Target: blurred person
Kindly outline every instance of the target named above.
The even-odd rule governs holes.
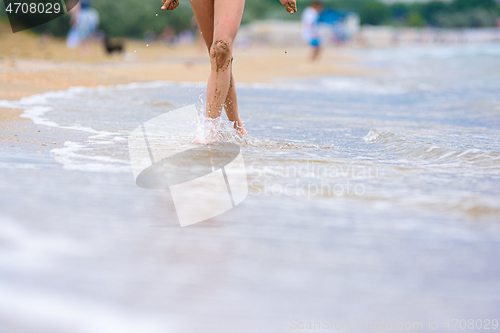
[[[156,42],[157,38],[156,32],[153,30],[148,30],[144,32],[144,41],[149,44],[152,44]]]
[[[176,35],[175,31],[172,27],[168,26],[166,27],[165,27],[159,37],[159,40],[165,44],[167,45],[171,45],[174,44],[175,39]]]
[[[93,8],[91,6],[90,0],[82,0],[76,4],[70,12],[71,16],[70,24],[71,26],[67,40],[67,47],[71,49],[76,49],[81,44],[87,44],[99,25],[100,18],[98,12]]]
[[[180,32],[178,36],[178,43],[181,45],[189,45],[194,43],[195,39],[195,37],[193,31],[189,29],[185,29]]]
[[[211,69],[207,85],[206,117],[214,120],[219,118],[224,107],[229,121],[233,122],[237,132],[242,136],[247,135],[244,124],[239,115],[235,85],[232,73],[232,60],[233,44],[241,22],[244,8],[245,0],[190,0],[191,5],[209,53],[211,65]],[[279,0],[290,14],[296,13],[296,0]],[[163,0],[162,10],[173,10],[177,8],[180,0]],[[214,139],[210,137],[202,143],[210,143]],[[203,142],[196,138],[194,142]]]
[[[320,14],[323,8],[322,4],[318,1],[313,1],[304,11],[301,17],[302,35],[305,40],[313,49],[311,59],[313,62],[319,59],[319,53],[320,55],[322,41],[319,34],[319,22]]]

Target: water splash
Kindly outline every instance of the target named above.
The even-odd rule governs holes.
[[[196,126],[196,136],[193,142],[207,144],[215,142],[231,142],[245,147],[251,144],[251,142],[248,136],[242,136],[235,128],[235,123],[221,118],[221,117],[214,119],[209,118],[202,115],[199,115]]]
[[[388,131],[373,129],[371,130],[370,130],[368,134],[363,137],[363,141],[365,142],[372,143],[379,142],[385,144],[395,142],[401,142],[405,141],[403,137],[399,137],[394,133]]]

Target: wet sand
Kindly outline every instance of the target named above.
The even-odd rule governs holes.
[[[93,87],[101,85],[114,85],[135,82],[168,81],[177,81],[202,82],[207,80],[210,67],[208,53],[198,45],[170,47],[160,43],[153,44],[148,47],[144,41],[125,40],[125,54],[107,56],[101,45],[94,45],[89,52],[67,49],[64,40],[48,37],[41,38],[29,32],[13,33],[4,25],[0,25],[0,100],[15,100],[49,91],[65,90],[75,86]],[[236,83],[271,82],[277,78],[298,77],[306,77],[316,75],[362,73],[356,66],[356,60],[333,50],[325,51],[322,62],[313,64],[308,61],[309,50],[300,48],[268,47],[235,48],[234,54],[233,71]],[[52,142],[64,141],[38,134],[39,126],[32,126],[27,119],[21,118],[22,110],[0,108],[0,139],[4,144],[8,142],[18,145],[30,145],[30,150],[39,151],[38,146]]]
[[[24,110],[0,108],[0,164],[5,163],[11,163],[28,159],[35,164],[42,160],[50,164],[54,163],[50,151],[55,148],[62,147],[66,141],[79,139],[83,140],[86,136],[81,132],[48,127],[34,124],[31,120],[20,117]]]

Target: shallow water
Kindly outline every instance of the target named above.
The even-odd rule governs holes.
[[[358,189],[357,201],[404,203],[407,208],[437,210],[436,215],[454,213],[460,218],[469,217],[496,220],[500,218],[500,102],[500,45],[465,45],[467,46],[430,47],[360,51],[355,54],[373,74],[353,77],[324,77],[292,82],[288,80],[271,84],[239,85],[239,106],[250,135],[250,144],[231,138],[243,147],[247,165],[257,192],[281,194],[287,182],[308,184],[325,183],[328,196],[346,196],[348,180]],[[58,161],[69,170],[129,172],[127,137],[135,127],[156,116],[185,105],[194,104],[203,112],[204,84],[156,82],[94,89],[72,88],[69,92],[51,93],[25,99],[20,103],[34,105],[25,113],[41,123],[68,128],[82,129],[93,134],[87,142],[68,143],[66,148],[52,151]],[[166,139],[165,149],[173,149],[181,142]],[[313,188],[305,193],[308,198],[318,196]]]
[[[456,318],[493,319],[500,307],[499,257],[500,244],[500,45],[463,45],[350,51],[370,74],[341,77],[323,77],[238,86],[239,105],[252,143],[241,143],[250,187],[249,197],[236,208],[197,227],[179,229],[169,193],[141,190],[134,185],[128,158],[127,135],[140,124],[167,111],[195,103],[202,113],[205,84],[161,82],[134,84],[116,87],[78,88],[26,98],[14,105],[28,107],[25,115],[40,124],[88,132],[88,141],[67,142],[65,147],[51,151],[56,162],[63,168],[38,166],[40,188],[52,188],[46,193],[29,192],[29,202],[38,202],[33,209],[43,213],[35,225],[32,214],[6,208],[4,229],[21,253],[29,253],[28,238],[34,238],[50,266],[39,267],[30,261],[27,268],[6,268],[9,261],[3,260],[2,269],[8,272],[7,285],[19,285],[41,299],[50,299],[56,310],[63,306],[65,293],[71,295],[67,321],[56,322],[63,329],[81,324],[76,313],[81,310],[96,322],[101,318],[92,306],[99,305],[111,325],[129,321],[121,330],[130,331],[149,323],[151,332],[173,326],[172,330],[191,332],[204,327],[205,331],[288,331],[292,318],[303,322],[324,320],[424,321],[424,332],[428,321]],[[21,196],[32,186],[29,171],[6,170],[3,177],[12,196]],[[164,148],[173,150],[189,141],[167,139]],[[78,274],[62,265],[74,260],[79,264]],[[72,250],[58,260],[56,252]],[[106,331],[97,323],[89,329]],[[46,216],[56,211],[57,221]],[[29,221],[21,229],[16,221]],[[59,239],[52,232],[62,228]],[[64,202],[56,208],[52,202]]]

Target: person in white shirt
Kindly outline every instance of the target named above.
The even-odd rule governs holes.
[[[320,1],[313,1],[310,6],[306,8],[302,14],[301,18],[302,30],[302,36],[306,41],[313,49],[311,59],[313,62],[319,59],[319,53],[320,55],[322,41],[319,34],[319,17],[323,7]]]
[[[71,49],[76,49],[81,44],[87,44],[97,29],[99,25],[100,20],[98,12],[91,6],[90,0],[80,0],[73,8],[70,12],[71,16],[71,22],[70,20],[71,27],[68,34],[67,43],[67,47]]]

